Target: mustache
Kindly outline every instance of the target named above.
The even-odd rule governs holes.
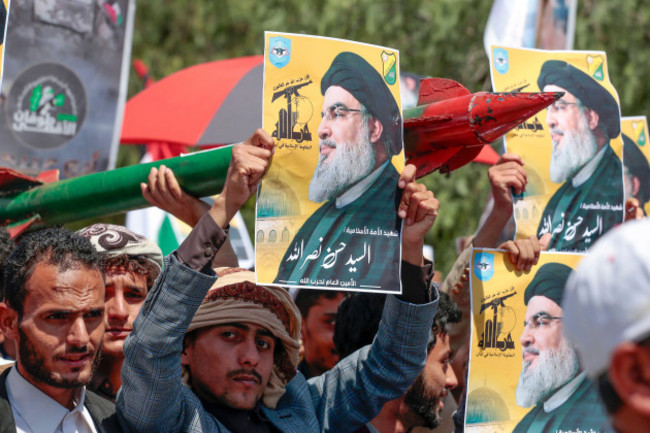
[[[93,354],[96,352],[92,349],[89,349],[88,346],[71,346],[73,347],[69,347],[67,351],[63,354],[64,356],[68,354]]]
[[[320,141],[320,146],[326,146],[332,148],[337,148],[337,145],[335,141],[328,139],[324,139]]]
[[[524,347],[522,350],[522,355],[528,353],[536,355],[539,355],[540,353],[539,349],[529,346],[528,347]]]
[[[550,131],[551,134],[560,135],[564,135],[564,131],[558,128],[551,128]]]
[[[253,369],[238,369],[240,370],[235,370],[230,372],[227,374],[227,378],[231,378],[235,377],[239,375],[249,375],[255,377],[255,378],[261,385],[262,379],[261,375],[258,372]]]

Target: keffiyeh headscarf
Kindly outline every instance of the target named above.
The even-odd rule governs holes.
[[[258,286],[255,282],[255,274],[251,271],[239,268],[216,268],[215,272],[219,278],[210,290],[194,316],[187,333],[200,328],[235,322],[251,323],[265,328],[277,338],[280,346],[275,352],[273,370],[267,387],[262,397],[262,402],[266,407],[274,409],[285,391],[286,384],[295,376],[299,355],[299,342],[301,317],[298,309],[287,291],[279,287]],[[189,371],[183,365],[183,382],[191,388]]]
[[[162,251],[155,242],[143,236],[133,232],[123,226],[99,223],[101,224],[95,224],[80,230],[77,233],[84,237],[88,238],[96,249],[102,256],[110,258],[124,255],[142,257],[155,265],[160,272],[163,264],[163,258]]]

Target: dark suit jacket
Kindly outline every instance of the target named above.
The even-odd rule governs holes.
[[[101,433],[107,433],[122,432],[115,413],[115,406],[110,402],[102,398],[90,391],[86,390],[85,406],[88,410],[95,424],[97,431]],[[6,385],[6,380],[10,369],[6,369],[0,376],[0,433],[15,433],[16,429],[12,411],[9,403]]]

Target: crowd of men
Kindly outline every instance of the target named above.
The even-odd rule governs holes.
[[[401,230],[402,260],[399,270],[386,279],[400,295],[349,294],[333,291],[302,290],[294,299],[284,287],[258,285],[252,271],[220,262],[218,253],[223,248],[233,216],[254,193],[273,158],[275,141],[262,129],[234,148],[223,190],[210,207],[183,192],[171,171],[163,166],[153,170],[142,186],[143,195],[153,204],[191,221],[194,228],[176,251],[164,258],[155,243],[121,226],[96,224],[75,232],[55,226],[22,235],[16,243],[3,233],[1,249],[0,351],[3,359],[11,359],[0,376],[0,432],[409,432],[418,427],[443,429],[441,413],[453,396],[458,408],[447,431],[462,431],[469,331],[468,246],[439,289],[431,283],[434,266],[423,258],[424,237],[434,224],[440,204],[431,191],[415,181],[415,167],[407,165],[400,175],[389,162],[395,151],[395,107],[378,105],[354,73],[368,66],[348,54],[336,58],[320,86],[325,99],[319,135],[322,155],[310,195],[317,195],[326,214],[367,199],[375,189],[390,193],[384,204],[395,209]],[[522,159],[507,153],[488,172],[494,206],[472,241],[472,246],[504,249],[515,268],[536,274],[525,290],[526,316],[521,338],[522,368],[516,391],[517,405],[534,408],[516,425],[516,432],[572,430],[574,419],[591,418],[596,425],[621,432],[650,431],[650,254],[650,222],[644,219],[615,228],[594,246],[576,271],[555,262],[536,267],[541,251],[549,247],[551,235],[499,242],[513,209],[513,195],[525,191],[527,180]],[[614,156],[607,144],[616,127],[598,122],[601,107],[591,107],[592,92],[571,87],[584,78],[563,63],[543,67],[539,85],[566,91],[564,105],[552,108],[549,124],[554,130],[554,147],[569,138],[572,126],[559,118],[569,107],[584,108],[578,115],[595,136],[590,149],[601,157],[588,168],[589,176]],[[329,189],[322,177],[359,145],[369,153],[362,189],[358,179],[350,179]],[[569,179],[585,167],[556,179]]]

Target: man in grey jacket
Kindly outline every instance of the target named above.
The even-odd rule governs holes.
[[[307,381],[296,370],[300,316],[292,300],[277,288],[257,286],[245,271],[232,268],[218,269],[216,277],[210,266],[211,260],[226,236],[224,231],[233,215],[254,192],[269,163],[274,143],[264,131],[259,130],[245,143],[235,146],[224,190],[178,250],[167,258],[165,270],[148,296],[124,348],[126,357],[123,372],[123,385],[117,399],[118,414],[125,429],[140,432],[180,431],[203,432],[282,432],[353,431],[375,416],[385,402],[404,393],[418,375],[426,359],[427,344],[437,303],[437,292],[431,295],[422,258],[423,236],[435,220],[439,203],[426,188],[413,182],[415,168],[407,167],[399,181],[404,190],[399,215],[412,221],[404,228],[402,273],[404,292],[399,298],[389,295],[378,337],[372,346],[351,355],[325,374]],[[152,184],[150,194],[166,194]]]

